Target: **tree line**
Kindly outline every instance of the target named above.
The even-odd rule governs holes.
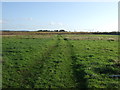
[[[66,32],[68,31],[62,30],[38,30],[38,32]]]

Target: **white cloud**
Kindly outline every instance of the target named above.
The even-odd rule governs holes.
[[[31,17],[25,17],[23,18],[16,18],[12,19],[12,21],[15,20],[15,21],[17,20],[24,21],[22,20],[27,21],[32,21],[34,19]]]
[[[0,24],[4,23],[2,22],[4,21],[0,20]]]
[[[28,18],[26,18],[26,20],[31,21],[34,19],[31,17]]]
[[[53,22],[50,22],[49,25],[55,25],[57,23]]]
[[[99,31],[109,31],[107,32],[112,31],[118,31],[118,22],[116,21],[117,22],[106,23],[108,24],[103,24],[98,27],[96,27],[96,30]]]
[[[63,26],[65,24],[61,23],[58,23],[58,25]]]
[[[59,26],[63,26],[64,24],[60,22],[50,22],[49,25],[55,26],[53,25]]]
[[[5,24],[7,22],[4,20],[0,19],[0,24]]]

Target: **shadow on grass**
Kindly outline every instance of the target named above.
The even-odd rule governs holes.
[[[70,50],[71,57],[72,63],[73,74],[75,81],[76,85],[75,90],[82,88],[85,90],[87,90],[88,86],[88,81],[85,77],[86,74],[84,70],[84,66],[79,64],[80,65],[76,64],[77,58],[75,55],[74,49],[75,50],[73,45],[71,44],[70,40],[69,40],[65,38],[64,39],[67,43]]]
[[[88,88],[88,81],[85,77],[86,74],[84,70],[84,66],[80,65],[81,64],[77,65],[76,66],[75,62],[77,58],[74,56],[72,56],[72,60],[74,61],[73,66],[74,77],[76,82],[76,88],[84,88],[84,90]]]

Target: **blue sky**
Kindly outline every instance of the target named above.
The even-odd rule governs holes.
[[[1,21],[3,26],[2,29],[17,30],[31,30],[48,29],[53,30],[60,29],[64,29],[70,31],[117,31],[118,29],[118,3],[116,2],[3,2],[2,5],[2,20],[0,20]]]

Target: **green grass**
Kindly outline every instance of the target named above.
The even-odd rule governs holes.
[[[74,45],[75,57],[75,63],[76,71],[79,78],[82,74],[81,71],[84,71],[84,79],[86,79],[88,83],[88,86],[86,87],[93,88],[116,88],[120,87],[119,82],[120,84],[119,78],[111,78],[108,76],[113,75],[119,75],[120,73],[119,66],[120,64],[118,60],[118,45],[117,41],[109,42],[110,41],[100,40],[96,41],[92,40],[91,41],[85,40],[77,41],[73,40],[70,42]],[[118,63],[119,65],[117,65]]]
[[[118,36],[116,35],[30,35],[26,36],[22,35],[24,36],[9,36],[3,37],[2,44],[2,50],[3,48],[2,54],[3,58],[2,62],[3,72],[2,71],[3,76],[3,80],[2,85],[3,83],[3,88],[120,88],[120,78],[118,77],[111,77],[111,75],[120,75],[120,69],[119,71],[120,62],[118,58],[119,57],[118,52],[118,42],[117,40]],[[109,38],[113,38],[110,41]],[[97,39],[100,38],[102,39]]]

